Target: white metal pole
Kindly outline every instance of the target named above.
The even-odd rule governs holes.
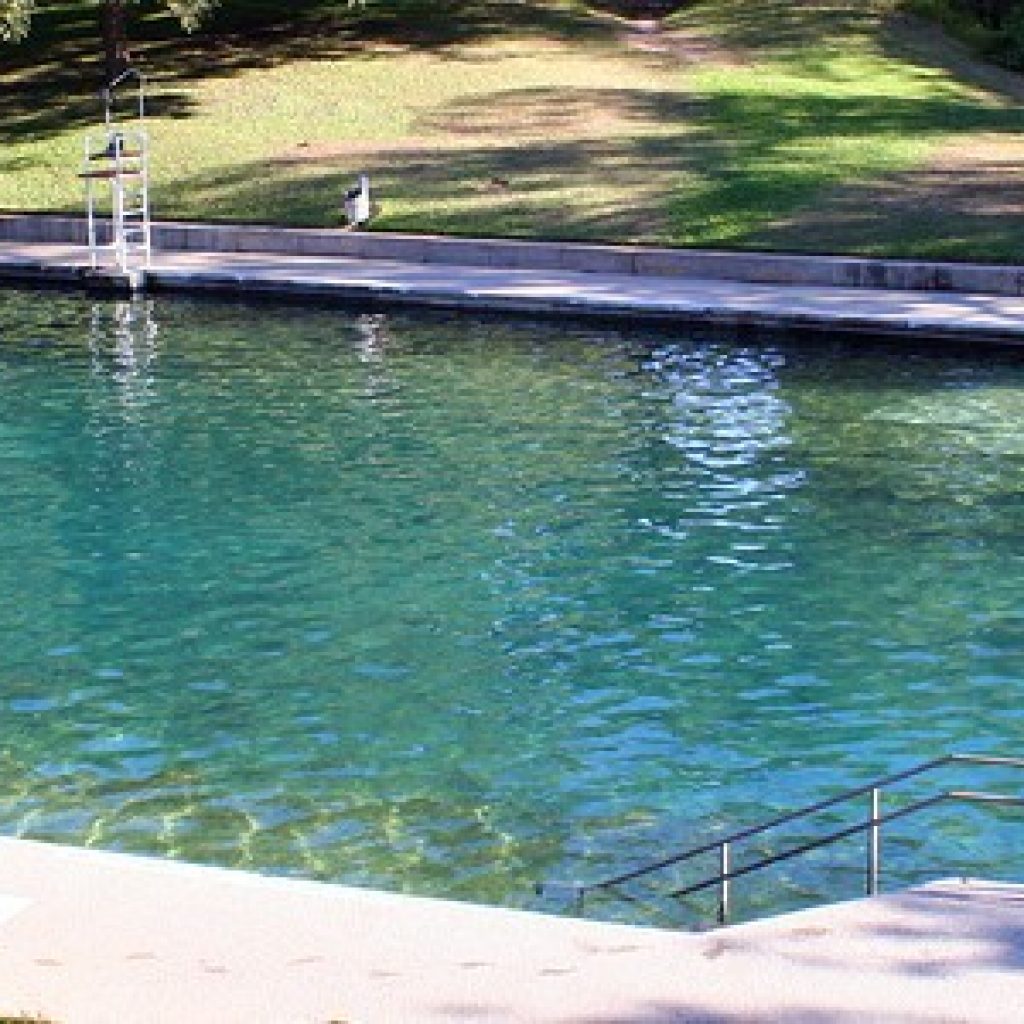
[[[871,788],[870,795],[870,826],[868,832],[866,894],[874,897],[878,892],[880,861],[880,828],[878,820],[880,815],[880,788]]]

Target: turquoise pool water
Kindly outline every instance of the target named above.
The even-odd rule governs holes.
[[[1019,753],[1024,685],[1024,363],[1010,359],[665,332],[170,300],[115,302],[57,293],[0,291],[0,828],[11,834],[527,907],[537,878],[593,877],[954,748]],[[947,809],[886,839],[887,885],[955,872],[1012,876],[1013,815]],[[858,891],[863,844],[854,841],[735,892],[740,915]],[[606,902],[595,913],[663,922],[665,908]]]

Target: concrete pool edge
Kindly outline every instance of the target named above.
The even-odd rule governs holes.
[[[487,1021],[593,1024],[700,1021],[718,1024],[806,1020],[1008,1023],[1024,1000],[1024,887],[988,882],[940,882],[909,891],[819,908],[705,933],[674,932],[255,875],[232,870],[6,838],[0,840],[0,900],[8,910],[0,919],[0,1013],[25,1013],[68,1024],[144,1021],[155,1024],[243,1021],[247,1024]]]
[[[716,280],[768,284],[1024,296],[1024,265],[946,262],[926,259],[888,259],[849,255],[811,254],[760,251],[696,249],[607,244],[354,231],[342,229],[292,228],[262,225],[173,222],[153,222],[153,247],[167,252],[252,253],[391,261],[445,265]],[[0,243],[87,245],[87,225],[84,217],[36,214],[0,213]]]
[[[1024,298],[998,295],[744,283],[726,280],[551,270],[516,269],[332,257],[293,256],[250,252],[218,253],[155,250],[152,267],[138,273],[143,290],[330,302],[388,308],[405,306],[504,314],[599,319],[612,322],[719,326],[734,329],[759,329],[961,344],[1024,345]],[[133,282],[118,272],[90,269],[87,248],[76,245],[0,242],[0,278],[25,283],[61,284],[108,291],[130,291]]]

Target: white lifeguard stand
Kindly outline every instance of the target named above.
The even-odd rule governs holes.
[[[84,164],[78,176],[85,182],[90,258],[93,269],[109,264],[108,254],[118,271],[129,276],[140,269],[148,268],[151,257],[151,234],[149,204],[149,142],[145,122],[145,77],[134,68],[129,68],[111,82],[102,92],[105,110],[103,130],[89,133],[85,139]],[[134,76],[138,84],[138,104],[134,117],[119,121],[114,114],[114,90]]]

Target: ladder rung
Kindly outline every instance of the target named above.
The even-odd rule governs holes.
[[[112,160],[116,159],[116,155],[108,151],[100,151],[89,155],[89,160]],[[137,159],[141,158],[143,154],[141,150],[121,150],[119,155],[121,159]]]
[[[135,169],[131,169],[103,168],[105,169],[84,171],[80,172],[78,176],[84,179],[103,179],[107,180],[114,179],[118,177],[139,177],[143,173],[141,168]]]
[[[149,209],[147,140],[143,132],[137,134],[108,131],[102,141],[92,138],[87,141],[84,161],[79,168],[79,178],[86,180],[90,219],[96,214],[97,225],[109,241],[102,242],[95,240],[92,246],[94,262],[98,252],[112,252],[122,268],[148,265],[151,248],[151,234]],[[102,198],[100,188],[91,185],[91,181],[110,182],[110,195]]]

